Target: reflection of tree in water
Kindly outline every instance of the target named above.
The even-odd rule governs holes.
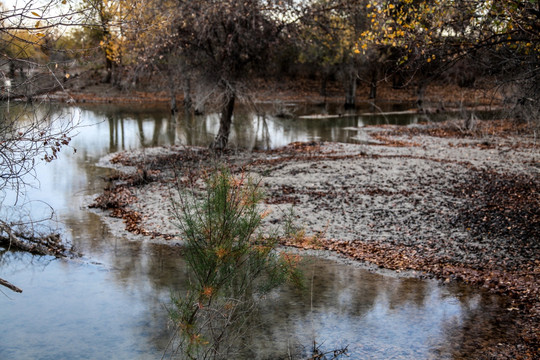
[[[139,146],[143,147],[176,144],[191,146],[208,146],[219,129],[219,114],[213,113],[198,115],[182,112],[172,117],[165,109],[127,108],[106,106],[100,110],[95,110],[95,114],[103,116],[109,123],[110,151],[114,152],[127,149],[128,143],[127,139],[135,135]],[[245,106],[240,105],[234,116],[232,124],[231,142],[233,147],[240,149],[267,149],[273,147],[286,145],[291,142],[308,140],[341,141],[345,142],[350,141],[351,132],[343,129],[380,122],[378,116],[365,117],[359,116],[354,113],[344,113],[338,108],[330,107],[329,115],[341,114],[341,117],[324,119],[276,118],[265,114],[269,112],[264,106],[260,106],[260,114],[254,112]],[[315,114],[320,110],[313,106],[302,109],[297,113]],[[411,117],[406,114],[400,122],[408,123]],[[131,130],[130,122],[135,125],[135,129]],[[152,130],[148,129],[151,122]],[[389,121],[385,118],[384,123]]]
[[[47,266],[53,261],[57,259],[53,256],[39,255],[35,255],[25,251],[21,251],[8,247],[0,246],[0,275],[8,277],[15,277],[18,273],[23,272],[44,271]],[[10,298],[3,290],[7,288],[16,292],[24,292],[25,288],[21,285],[22,288],[3,280],[0,289],[0,295],[5,295],[8,299]]]
[[[74,249],[85,256],[91,258],[97,258],[106,259],[103,261],[110,261],[109,257],[114,257],[120,252],[126,252],[125,246],[125,241],[111,235],[103,221],[98,215],[89,212],[84,214],[84,218],[78,217],[67,217],[63,221],[65,225],[66,237],[73,245]],[[138,242],[134,242],[129,246],[139,246]]]
[[[305,270],[307,288],[300,292],[293,289],[284,289],[263,304],[258,318],[254,320],[249,340],[249,356],[259,355],[270,350],[272,355],[284,355],[293,350],[299,351],[308,349],[314,340],[330,349],[348,345],[352,358],[365,357],[384,359],[395,356],[407,358],[471,358],[471,354],[481,354],[481,348],[489,341],[499,341],[509,335],[505,333],[505,323],[511,320],[497,297],[480,296],[476,290],[457,287],[446,287],[434,281],[427,281],[411,278],[399,278],[385,277],[358,269],[318,259]]]
[[[261,134],[260,142],[257,146],[258,149],[270,149],[271,145],[271,139],[267,118],[266,116],[257,116],[257,134]]]
[[[150,349],[154,349],[158,355],[164,348],[171,334],[167,326],[169,320],[167,311],[165,307],[168,303],[171,290],[186,288],[185,266],[178,252],[178,248],[169,246],[148,244],[143,241],[132,241],[112,235],[107,229],[100,217],[91,213],[84,219],[70,219],[66,221],[74,247],[90,259],[97,258],[110,273],[110,277],[122,292],[139,299],[136,301],[147,305],[147,311],[143,312],[144,317],[137,320],[137,327],[133,327],[134,338],[147,341]]]
[[[407,306],[414,306],[418,308],[422,308],[426,306],[426,302],[433,291],[433,285],[426,281],[419,280],[414,278],[403,278],[399,279],[390,280],[391,285],[389,286],[387,291],[388,301],[388,306],[390,310],[397,309]]]
[[[135,135],[138,140],[138,147],[157,146],[174,143],[175,133],[175,127],[174,120],[163,111],[157,110],[147,110],[143,109],[137,110],[129,110],[119,107],[104,107],[100,110],[93,109],[94,114],[98,117],[106,119],[109,125],[109,152],[114,152],[126,150],[127,139],[132,136]],[[145,131],[144,123],[152,123],[152,132]],[[130,134],[130,129],[127,125],[131,122],[135,124],[135,132]]]
[[[24,269],[29,269],[41,271],[44,271],[47,266],[52,262],[56,260],[56,258],[51,256],[35,255],[26,252],[0,247],[0,268],[2,269],[2,273],[13,273],[21,271]]]
[[[124,127],[124,123],[123,119],[116,116],[111,115],[107,115],[107,119],[109,124],[109,152],[116,152],[125,147],[124,139],[125,139]],[[119,146],[119,141],[121,142],[120,147]]]
[[[167,308],[170,301],[170,294],[187,288],[187,269],[184,262],[179,253],[179,249],[164,245],[149,245],[139,247],[136,252],[116,257],[114,276],[115,282],[127,292],[142,295],[141,301],[149,306],[143,317],[139,322],[139,327],[133,330],[139,333],[145,333],[140,337],[145,339],[151,347],[163,352],[172,334],[172,329],[169,318]]]
[[[267,117],[264,115],[258,115],[250,112],[238,111],[234,117],[232,125],[233,129],[231,136],[231,142],[237,147],[249,150],[260,149],[266,149],[270,148],[271,140],[267,122]]]
[[[109,125],[109,152],[114,152],[126,150],[126,139],[130,134],[126,134],[126,123],[130,121],[134,122],[136,126],[136,135],[139,147],[154,147],[167,144],[174,144],[176,135],[176,122],[175,118],[165,116],[165,113],[157,112],[124,112],[120,113],[114,111],[107,112],[105,116]],[[152,128],[151,133],[144,127],[145,123],[152,123]]]
[[[166,127],[166,137],[169,144],[175,144],[176,142],[176,129],[178,118],[175,116],[171,115],[167,120]]]
[[[240,113],[239,112],[234,115],[232,123],[232,132],[230,136],[230,143],[229,147],[244,147],[251,148],[252,140],[257,135],[254,135],[254,130],[253,123],[249,114],[244,112]]]
[[[211,114],[207,116],[203,115],[194,115],[190,113],[187,113],[182,116],[178,116],[176,128],[176,138],[175,143],[182,145],[193,146],[204,146],[209,144],[213,140],[212,129],[219,119],[213,119]]]
[[[347,337],[340,333],[336,323],[345,318],[358,319],[365,315],[373,306],[379,293],[378,287],[383,283],[379,281],[374,282],[370,279],[373,275],[354,268],[315,258],[310,260],[304,272],[306,284],[305,288],[301,290],[287,287],[281,290],[262,304],[257,318],[253,319],[249,340],[249,345],[246,350],[247,357],[264,354],[268,356],[284,356],[291,352],[296,354],[305,353],[310,349],[314,341],[324,344],[324,349],[336,349],[346,345]]]
[[[158,146],[166,144],[178,144],[190,146],[206,146],[210,144],[219,127],[219,114],[213,113],[202,115],[194,115],[190,113],[180,113],[172,117],[164,111],[126,110],[122,111],[112,109],[103,112],[109,122],[110,152],[125,150],[126,139],[130,134],[125,133],[128,128],[125,124],[130,120],[136,122],[136,131],[140,146]],[[349,134],[341,128],[357,126],[358,120],[354,117],[345,117],[337,119],[316,120],[292,119],[282,119],[256,114],[249,110],[240,106],[233,119],[231,139],[232,146],[243,149],[268,149],[272,147],[285,145],[298,139],[303,140],[322,139],[334,141],[347,141]],[[144,122],[153,122],[153,132],[145,131]]]
[[[316,140],[349,142],[354,134],[345,129],[369,124],[390,123],[406,124],[416,121],[416,115],[384,116],[359,116],[368,109],[359,108],[354,112],[345,112],[334,104],[328,107],[328,114],[342,116],[325,119],[279,118],[267,115],[272,112],[270,106],[259,105],[259,114],[240,104],[233,118],[231,142],[234,147],[244,149],[267,149],[271,147],[282,146],[294,141],[309,141]],[[97,118],[104,118],[109,122],[110,152],[126,150],[126,146],[134,146],[128,142],[135,136],[139,147],[158,146],[172,144],[192,146],[208,146],[212,141],[219,128],[219,113],[208,113],[203,115],[181,112],[173,116],[164,108],[127,107],[103,105],[98,108],[93,107],[91,110]],[[306,115],[320,114],[321,109],[313,105],[308,106],[296,105],[295,112],[299,115]]]
[[[451,322],[446,322],[441,329],[444,339],[434,346],[432,350],[434,354],[450,354],[452,359],[496,358],[495,354],[485,354],[485,348],[495,348],[498,343],[505,343],[518,336],[520,330],[512,312],[507,310],[508,306],[507,300],[493,294],[481,293],[463,287],[459,291],[459,300],[463,309],[461,318]]]

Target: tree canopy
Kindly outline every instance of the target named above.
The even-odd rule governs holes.
[[[459,82],[459,86],[472,86],[476,77],[491,77],[494,86],[505,90],[509,102],[538,108],[538,78],[540,58],[540,3],[536,0],[494,0],[484,1],[450,0],[323,0],[302,1],[254,0],[198,1],[174,0],[141,2],[132,0],[85,0],[74,3],[65,0],[55,5],[63,11],[51,12],[52,2],[46,7],[36,7],[31,4],[15,9],[2,10],[0,36],[3,59],[26,60],[46,64],[57,58],[78,60],[78,65],[90,64],[103,67],[102,81],[124,88],[138,86],[140,77],[152,77],[152,82],[164,81],[171,96],[171,108],[176,108],[176,92],[182,88],[186,106],[190,107],[193,94],[192,82],[205,88],[219,108],[222,118],[221,128],[212,146],[218,150],[226,147],[235,100],[248,92],[242,90],[260,76],[282,76],[278,71],[296,72],[293,76],[316,76],[324,86],[327,80],[338,78],[343,84],[346,105],[355,106],[357,83],[370,84],[370,98],[376,98],[377,83],[392,81],[395,88],[408,84],[416,84],[420,96],[427,85],[460,64],[468,64]],[[93,62],[88,56],[96,56]]]

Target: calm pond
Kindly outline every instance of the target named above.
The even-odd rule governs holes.
[[[143,108],[110,106],[56,107],[52,115],[71,114],[81,123],[71,145],[78,150],[64,149],[58,160],[48,164],[38,164],[36,187],[27,189],[19,202],[35,217],[40,217],[52,207],[64,238],[84,255],[82,259],[64,260],[9,251],[0,251],[0,275],[23,289],[23,294],[0,292],[0,359],[160,359],[171,336],[167,314],[171,291],[183,290],[186,279],[185,265],[175,248],[129,241],[110,234],[98,216],[85,208],[88,198],[102,189],[108,170],[94,165],[102,156],[116,151],[171,144],[207,145],[217,131],[218,121],[217,114],[172,122],[164,110]],[[241,358],[280,359],[307,351],[315,340],[325,350],[348,346],[352,359],[450,359],[473,357],[485,344],[503,342],[510,336],[505,329],[511,318],[504,299],[467,286],[442,284],[436,281],[375,274],[341,261],[310,257],[304,267],[309,286],[304,290],[284,287],[273,293],[265,300],[246,339],[247,347]],[[353,127],[379,123],[407,124],[421,120],[418,115],[368,116],[353,115],[329,118],[297,117],[325,112],[332,116],[338,110],[307,107],[298,107],[294,118],[282,119],[245,113],[235,117],[231,146],[245,148],[273,148],[298,140],[353,141]],[[10,194],[5,194],[2,211],[8,211],[14,199]],[[406,111],[409,106],[389,105],[384,111]]]

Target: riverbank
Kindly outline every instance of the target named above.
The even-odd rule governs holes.
[[[109,84],[105,84],[100,81],[101,76],[91,71],[86,71],[69,78],[62,89],[52,94],[47,95],[48,100],[75,103],[156,104],[166,106],[170,103],[171,97],[165,86],[153,84],[125,89]],[[326,88],[326,94],[322,94],[320,81],[305,79],[291,79],[283,78],[279,82],[262,79],[253,80],[249,84],[249,89],[239,91],[240,101],[251,103],[274,103],[293,102],[321,104],[326,103],[343,103],[345,98],[345,91],[342,83],[338,81],[328,81]],[[474,107],[481,106],[498,107],[504,102],[504,96],[488,77],[478,81],[475,87],[460,87],[447,81],[432,82],[426,87],[423,100],[424,104],[427,108],[440,111],[446,108]],[[379,81],[376,99],[369,99],[370,86],[359,86],[356,95],[356,104],[379,102],[415,103],[418,99],[416,84],[411,83],[400,88],[393,88],[390,81]],[[175,98],[178,104],[183,103],[183,96],[180,88]]]
[[[267,195],[265,206],[272,212],[264,221],[268,228],[284,224],[293,208],[294,221],[305,229],[303,236],[284,240],[285,245],[309,249],[327,249],[371,266],[419,276],[435,276],[446,282],[463,281],[508,295],[508,309],[516,318],[515,344],[491,344],[486,350],[486,358],[533,358],[538,354],[540,313],[539,287],[540,269],[539,257],[540,219],[540,162],[537,142],[526,130],[504,121],[478,122],[474,131],[466,131],[462,123],[454,122],[398,127],[389,126],[357,128],[357,138],[363,141],[357,144],[323,143],[295,143],[275,150],[250,153],[229,153],[219,160],[235,173],[243,171],[259,177]],[[205,149],[176,146],[131,153],[119,153],[102,160],[101,166],[115,167],[119,172],[111,181],[109,188],[94,202],[95,206],[108,209],[108,222],[113,232],[140,241],[151,239],[173,245],[181,243],[171,212],[170,197],[174,190],[176,175],[185,184],[196,182],[204,171],[216,165],[217,159]]]

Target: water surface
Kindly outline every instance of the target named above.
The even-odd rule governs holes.
[[[111,235],[99,217],[85,209],[89,197],[102,189],[108,170],[94,166],[99,158],[111,152],[170,144],[207,145],[217,131],[217,115],[171,119],[166,110],[130,107],[55,108],[55,114],[70,114],[80,121],[79,134],[73,137],[72,149],[64,149],[57,161],[37,165],[35,187],[26,189],[19,203],[34,217],[44,216],[51,208],[55,209],[56,227],[85,257],[73,260],[34,256],[20,252],[4,251],[0,252],[0,276],[23,288],[23,294],[0,293],[0,359],[138,359],[161,358],[171,335],[166,309],[169,305],[171,291],[183,291],[186,283],[186,268],[177,248],[134,242]],[[352,358],[381,359],[448,359],[473,357],[485,344],[503,342],[510,336],[505,329],[511,318],[503,299],[469,287],[441,284],[435,281],[382,276],[338,261],[311,257],[304,267],[308,286],[303,290],[284,287],[270,294],[263,303],[245,340],[248,345],[239,358],[286,358],[287,354],[305,354],[314,341],[326,350],[348,346]],[[420,121],[416,115],[384,117],[354,115],[324,119],[282,119],[245,112],[235,115],[232,138],[232,146],[247,148],[270,148],[296,141],[351,141],[356,132],[346,129],[380,121],[403,124]],[[306,106],[296,109],[296,115],[338,112],[339,108],[320,109]],[[3,204],[3,211],[13,203],[13,196],[7,192]]]

